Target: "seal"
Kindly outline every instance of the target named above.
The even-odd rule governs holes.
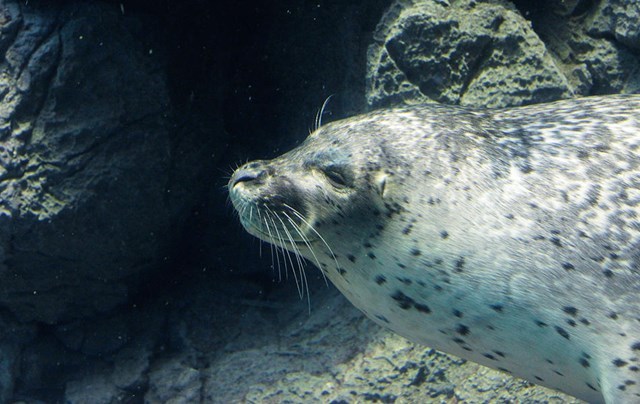
[[[228,183],[231,200],[246,231],[284,251],[281,258],[291,266],[301,255],[315,264],[350,301],[374,321],[411,340],[569,394],[589,402],[624,403],[640,402],[640,94],[576,99],[498,110],[488,110],[436,105],[410,106],[376,111],[320,126],[298,147],[270,161],[253,161],[237,169]]]

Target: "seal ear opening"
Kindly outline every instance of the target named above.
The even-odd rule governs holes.
[[[383,174],[379,174],[381,175],[378,175],[375,181],[375,185],[378,192],[380,196],[384,199],[385,197],[386,185],[387,179],[387,175]]]

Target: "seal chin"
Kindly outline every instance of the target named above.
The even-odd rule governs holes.
[[[265,231],[265,229],[260,227],[254,226],[249,227],[249,226],[242,224],[248,232],[254,236],[264,241],[269,243],[282,245],[286,247],[286,245],[298,245],[303,246],[309,244],[315,240],[303,239],[302,237],[294,238],[290,230],[288,234],[283,237],[274,237],[273,233],[269,231]]]
[[[314,233],[309,231],[309,225],[307,220],[295,209],[284,203],[285,209],[277,209],[274,207],[270,207],[265,203],[260,203],[251,199],[240,190],[235,189],[230,193],[231,200],[239,215],[241,223],[247,232],[264,241],[284,246],[291,245],[309,245],[316,241],[316,237]]]

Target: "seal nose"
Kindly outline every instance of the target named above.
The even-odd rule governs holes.
[[[249,183],[258,183],[266,175],[266,171],[265,166],[262,162],[258,161],[246,164],[235,171],[232,176],[229,182],[230,188],[242,182]]]

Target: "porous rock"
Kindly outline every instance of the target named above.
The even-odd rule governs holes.
[[[514,2],[491,0],[485,2],[436,0],[397,0],[389,9],[379,24],[368,53],[367,101],[371,108],[405,102],[436,102],[482,107],[501,107],[543,102],[576,96],[640,91],[640,60],[638,56],[640,4],[615,0],[599,2],[578,1]]]
[[[442,103],[493,107],[546,101],[572,95],[572,89],[547,52],[544,44],[522,16],[511,3],[499,0],[483,2],[470,0],[451,2],[444,0],[402,0],[394,3],[379,24],[368,53],[368,103],[372,108],[405,101],[436,101]]]
[[[169,141],[166,125],[168,98],[160,58],[137,20],[131,20],[116,7],[95,3],[67,5],[5,1],[0,8],[0,51],[4,57],[0,67],[0,257],[0,307],[8,310],[22,321],[38,321],[50,323],[109,310],[126,298],[133,278],[156,265],[169,238],[169,211],[166,199]]]

